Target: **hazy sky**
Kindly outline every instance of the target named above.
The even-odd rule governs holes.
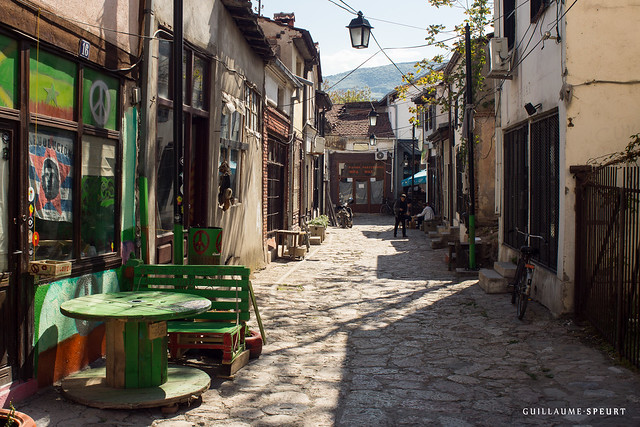
[[[394,48],[425,45],[426,27],[433,24],[442,24],[447,26],[447,30],[452,30],[454,25],[462,23],[464,19],[462,7],[436,9],[428,5],[427,0],[344,0],[348,5],[362,12],[374,28],[372,32],[380,44],[395,62],[408,62],[432,57],[439,52],[435,48],[389,49]],[[262,0],[262,15],[272,18],[275,12],[295,12],[295,27],[307,29],[320,47],[322,72],[326,76],[350,70],[356,67],[379,50],[372,37],[368,48],[358,50],[351,47],[347,27],[355,15],[337,6],[328,0]],[[371,67],[391,64],[383,53],[379,52],[362,67]],[[449,38],[453,34],[445,33],[441,38]],[[257,10],[258,0],[252,0],[253,5]],[[336,4],[345,5],[339,0],[334,0]],[[394,22],[402,25],[388,23],[381,20]],[[459,3],[466,4],[466,0],[460,0]]]

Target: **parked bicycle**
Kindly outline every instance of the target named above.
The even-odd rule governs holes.
[[[516,228],[515,231],[525,237],[525,245],[520,247],[520,255],[514,280],[508,285],[513,287],[512,294],[512,298],[511,302],[516,305],[516,313],[519,320],[523,319],[528,303],[531,291],[531,285],[535,267],[531,262],[531,258],[540,251],[536,248],[532,247],[530,243],[531,238],[535,238],[540,239],[546,243],[546,241],[543,236],[529,234],[528,232],[524,232]]]
[[[394,202],[387,198],[383,198],[382,203],[380,209],[380,213],[386,215],[394,215],[393,203]]]

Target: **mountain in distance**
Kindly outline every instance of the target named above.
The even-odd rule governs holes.
[[[390,65],[358,69],[330,90],[329,92],[337,90],[360,89],[367,87],[371,88],[371,95],[373,100],[379,100],[387,94],[403,83],[402,79],[402,75],[391,63]],[[323,76],[323,81],[331,86],[335,84],[350,72],[345,72],[328,76]],[[416,62],[397,63],[399,69],[404,73],[411,72],[415,72],[414,66]]]

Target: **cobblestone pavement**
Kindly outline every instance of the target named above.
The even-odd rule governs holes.
[[[118,411],[93,409],[64,401],[53,387],[43,391],[17,408],[32,415],[40,426],[189,426],[230,425],[359,426],[434,425],[438,426],[577,425],[640,426],[640,375],[620,366],[597,349],[582,343],[576,336],[580,329],[569,320],[552,318],[544,307],[532,302],[523,321],[517,320],[508,295],[485,295],[474,280],[461,279],[446,270],[443,250],[431,250],[427,236],[416,230],[408,230],[408,239],[392,238],[392,217],[357,215],[353,229],[331,228],[322,246],[313,246],[304,261],[279,261],[256,273],[253,281],[268,340],[261,357],[242,369],[233,381],[216,379],[199,404],[181,407],[176,414],[164,416],[159,410]]]

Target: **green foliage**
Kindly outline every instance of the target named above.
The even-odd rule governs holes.
[[[640,159],[640,133],[630,136],[630,141],[623,151],[614,153],[604,156],[604,158],[594,159],[589,160],[588,163],[600,169],[609,166],[625,163],[632,163]]]
[[[449,48],[440,35],[446,28],[442,25],[432,25],[427,28],[427,42],[446,51],[446,53],[437,55],[430,59],[425,59],[415,64],[415,71],[406,75],[403,85],[396,88],[400,96],[406,98],[409,88],[414,87],[425,91],[422,98],[424,104],[409,108],[413,115],[410,121],[414,124],[419,125],[419,116],[431,105],[439,106],[441,111],[447,112],[457,106],[460,122],[464,121],[464,116],[466,77],[466,48],[464,40],[465,24],[469,24],[471,37],[471,48],[472,75],[474,102],[479,103],[484,99],[476,99],[475,95],[485,89],[485,81],[482,70],[486,62],[485,46],[486,44],[485,29],[490,23],[491,10],[488,0],[473,0],[465,11],[466,17],[465,22],[455,27],[455,31],[459,36],[457,41]],[[434,7],[453,7],[459,2],[455,0],[426,0]],[[454,61],[459,60],[459,66],[448,68],[445,73],[444,64],[447,57]]]
[[[328,227],[329,221],[329,217],[326,215],[321,215],[317,217],[316,217],[309,221],[309,225]]]
[[[363,89],[339,89],[331,91],[328,94],[333,104],[341,104],[353,102],[372,101],[371,89],[365,86]],[[330,84],[326,83],[325,85],[327,86]]]

